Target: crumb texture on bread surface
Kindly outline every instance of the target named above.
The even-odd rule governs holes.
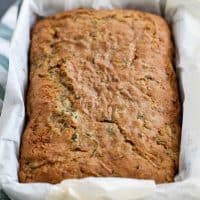
[[[68,178],[81,178],[90,176],[101,177],[124,177],[144,179],[154,179],[157,183],[172,182],[178,169],[180,134],[180,106],[176,76],[173,67],[173,47],[170,30],[166,22],[160,17],[152,14],[131,10],[91,10],[81,9],[66,12],[40,20],[33,26],[30,53],[30,81],[27,98],[27,109],[28,121],[22,139],[20,161],[19,178],[21,182],[42,182],[57,183]]]

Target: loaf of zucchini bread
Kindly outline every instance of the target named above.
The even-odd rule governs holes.
[[[170,29],[164,19],[153,14],[131,10],[100,10],[80,9],[62,13],[37,21],[32,30],[30,53],[30,71],[27,101],[27,124],[22,139],[20,158],[19,178],[21,182],[41,182],[56,183],[68,178],[80,178],[92,176],[97,177],[125,177],[143,179],[153,179],[158,183],[169,182],[173,181],[178,169],[180,134],[181,129],[180,118],[180,104],[176,77],[173,65],[173,46]]]

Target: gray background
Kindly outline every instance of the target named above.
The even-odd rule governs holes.
[[[15,2],[15,0],[0,0],[0,19],[4,13],[9,7],[11,4]]]

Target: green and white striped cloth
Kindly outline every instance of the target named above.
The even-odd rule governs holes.
[[[7,77],[9,68],[9,59],[10,43],[12,38],[13,32],[15,28],[17,20],[17,19],[20,3],[22,1],[18,0],[15,4],[11,6],[2,18],[0,22],[0,114],[1,116],[2,105],[3,107],[3,102],[5,94],[6,85],[7,81]],[[9,199],[5,193],[1,190],[0,191],[0,200],[9,200]]]
[[[18,10],[20,3],[20,1],[18,1],[12,6],[11,6],[4,16],[2,18],[0,24],[0,115],[2,109],[5,92],[6,85],[8,72],[9,68],[9,52],[10,42],[12,38],[13,31],[15,28],[17,20]]]

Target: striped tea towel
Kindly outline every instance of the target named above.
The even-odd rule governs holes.
[[[2,18],[0,22],[0,114],[1,116],[1,111],[2,109],[5,92],[6,85],[8,72],[9,66],[9,51],[10,43],[12,36],[14,30],[16,25],[18,13],[20,2],[20,0],[18,0],[15,4],[11,6],[4,16]],[[5,193],[1,190],[0,191],[0,200],[9,200],[9,199]]]
[[[17,20],[18,9],[20,4],[20,2],[19,0],[12,6],[11,6],[4,16],[2,18],[0,22],[0,115],[2,109],[5,92],[6,85],[8,72],[9,64],[9,50],[10,42],[12,37],[13,31],[15,28]]]

